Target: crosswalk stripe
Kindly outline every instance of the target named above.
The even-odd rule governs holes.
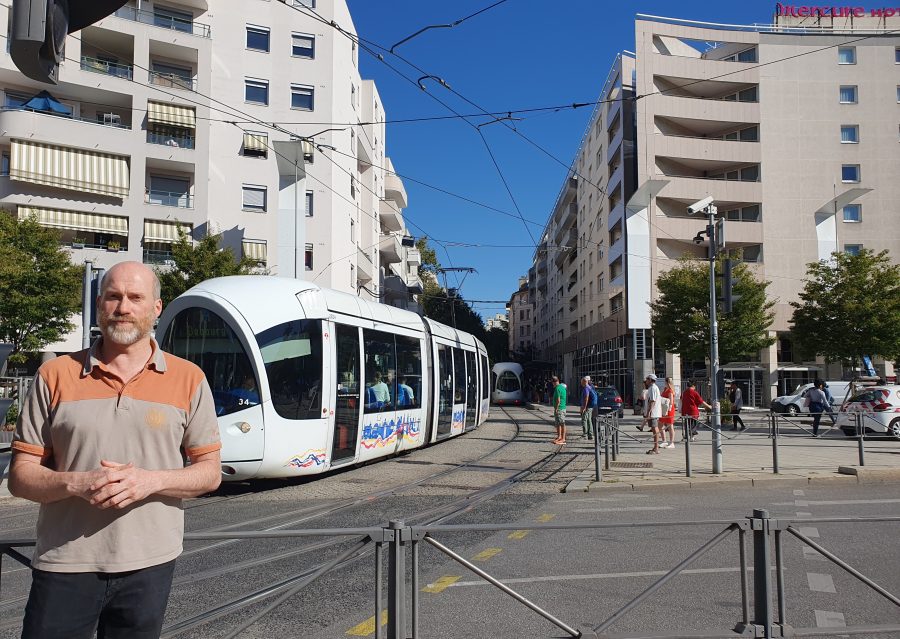
[[[346,635],[351,636],[367,636],[373,634],[375,631],[375,616],[373,615],[372,617],[352,628],[346,632]],[[387,624],[388,620],[388,611],[384,609],[381,613],[381,625],[383,626]]]
[[[546,513],[537,517],[536,521],[540,523],[546,523],[550,521],[556,517],[556,515],[554,514]]]
[[[515,540],[520,540],[524,538],[529,534],[529,530],[518,530],[514,531],[508,535],[508,539]]]
[[[422,589],[422,592],[431,593],[439,593],[449,587],[461,578],[460,576],[451,576],[442,576],[434,582]]]
[[[503,551],[501,548],[489,548],[482,551],[473,557],[473,561],[484,561],[493,557]]]

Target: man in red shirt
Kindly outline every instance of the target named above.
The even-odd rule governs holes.
[[[691,441],[695,440],[697,433],[699,414],[699,407],[702,406],[708,410],[712,410],[712,406],[705,402],[695,387],[695,381],[689,380],[685,391],[683,392],[681,400],[681,413],[686,418],[686,430],[684,434],[683,440],[686,440],[689,432]]]

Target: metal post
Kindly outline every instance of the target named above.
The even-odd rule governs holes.
[[[375,542],[375,639],[383,639],[383,632],[381,626],[381,614],[383,598],[383,542]]]
[[[718,394],[719,354],[718,352],[718,332],[716,308],[716,276],[715,272],[717,251],[716,224],[715,216],[718,210],[711,203],[706,209],[708,221],[710,247],[709,256],[709,285],[710,347],[712,411],[712,474],[722,474],[721,424],[720,405]]]
[[[411,592],[412,596],[411,605],[411,616],[412,630],[411,639],[418,639],[418,620],[419,598],[418,576],[419,564],[419,541],[414,539],[411,543],[411,564]]]
[[[776,572],[776,587],[778,606],[778,624],[783,627],[786,622],[786,609],[784,579],[783,551],[782,546],[782,538],[780,530],[774,530],[775,548]]]
[[[610,470],[610,440],[611,436],[610,423],[609,421],[605,421],[604,426],[604,462],[605,470]]]
[[[858,446],[859,466],[865,466],[864,445],[865,424],[863,423],[864,413],[856,413],[857,431]]]
[[[593,429],[594,441],[595,474],[595,481],[599,483],[602,481],[602,473],[600,461],[600,445],[599,438],[600,434],[599,425],[599,413],[593,416],[592,425]]]
[[[691,425],[689,421],[692,418],[684,417],[682,419],[685,441],[685,451],[686,473],[686,477],[692,477],[692,470],[690,446],[691,446]]]
[[[770,558],[769,517],[768,511],[763,509],[754,509],[752,520],[754,555],[754,624],[763,631],[763,638],[772,639],[772,613],[771,600],[772,592]]]
[[[750,615],[748,591],[749,591],[748,580],[748,569],[746,553],[746,543],[745,541],[746,533],[744,529],[739,529],[739,550],[740,558],[741,580],[742,608],[742,621],[745,626],[749,624]]]
[[[773,458],[773,474],[779,474],[778,436],[778,431],[779,427],[778,422],[778,418],[774,413],[771,417],[772,421],[772,436]]]
[[[619,427],[618,416],[614,416],[613,425],[614,461],[620,452],[620,446]]]
[[[93,262],[90,260],[85,260],[84,265],[83,284],[82,307],[82,348],[90,348],[91,319],[91,286],[93,271]]]
[[[388,527],[393,533],[393,538],[390,543],[389,552],[388,608],[388,639],[406,639],[406,617],[405,613],[407,584],[406,580],[405,559],[406,545],[402,537],[404,522],[400,520],[390,520]]]

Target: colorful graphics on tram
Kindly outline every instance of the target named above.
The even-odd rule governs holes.
[[[465,427],[465,414],[466,410],[464,405],[455,408],[452,415],[451,430],[451,434],[458,434],[463,432]]]
[[[368,450],[396,445],[398,438],[405,441],[414,442],[418,440],[421,430],[421,418],[407,415],[403,415],[396,418],[386,419],[369,424],[363,424],[361,443],[363,447]]]
[[[323,450],[316,450],[312,449],[291,458],[285,465],[299,469],[303,469],[315,466],[324,466],[327,453]]]

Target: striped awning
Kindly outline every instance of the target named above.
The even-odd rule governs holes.
[[[11,144],[10,179],[124,199],[128,196],[130,185],[129,157],[120,156],[31,141],[12,139]]]
[[[34,207],[18,206],[18,216],[20,220],[33,216],[41,226],[79,231],[103,233],[128,237],[129,217],[111,215]]]
[[[173,243],[177,242],[179,238],[178,227],[182,228],[187,235],[189,240],[191,239],[192,225],[188,224],[183,224],[176,221],[148,220],[144,220],[144,242]]]
[[[264,152],[268,152],[268,136],[266,133],[250,132],[245,132],[243,136],[243,146],[245,150]]]
[[[251,240],[242,240],[242,248],[243,256],[261,263],[265,263],[267,259],[267,245],[265,241]]]
[[[155,124],[161,124],[183,128],[196,129],[196,117],[195,108],[186,106],[150,101],[148,101],[148,109],[147,113],[148,123]]]

